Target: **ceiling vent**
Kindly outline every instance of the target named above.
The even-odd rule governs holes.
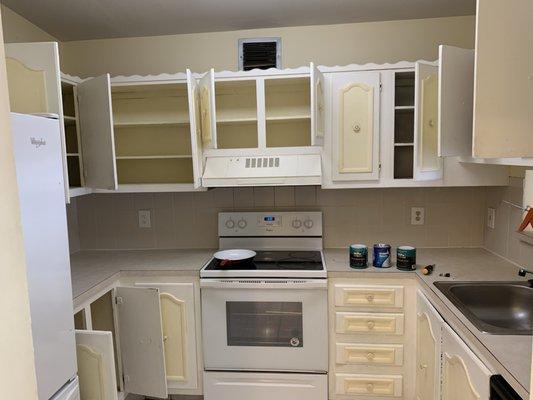
[[[244,70],[277,68],[281,70],[281,38],[254,38],[252,39],[239,39],[238,45],[239,47],[239,70]]]

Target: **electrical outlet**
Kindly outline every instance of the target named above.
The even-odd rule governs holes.
[[[425,208],[423,207],[411,207],[411,225],[424,225],[425,221]]]
[[[495,208],[489,207],[487,210],[487,227],[493,229],[495,228],[495,222],[496,212]]]
[[[149,210],[139,210],[138,213],[138,224],[139,228],[151,228],[151,211]]]

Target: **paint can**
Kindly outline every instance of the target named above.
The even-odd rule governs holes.
[[[350,267],[356,269],[363,269],[368,267],[368,249],[366,245],[360,244],[353,244],[349,246]]]
[[[407,271],[412,271],[416,269],[416,248],[411,246],[399,246],[397,249],[397,257],[396,259],[397,269]]]
[[[378,243],[380,244],[374,244],[373,253],[373,266],[379,268],[389,268],[391,265],[390,259],[391,253],[391,246],[388,244]]]

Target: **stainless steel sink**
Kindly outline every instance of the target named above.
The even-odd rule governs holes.
[[[528,282],[458,282],[440,281],[434,283],[437,288],[481,331],[492,334],[515,335],[533,335],[533,289]]]

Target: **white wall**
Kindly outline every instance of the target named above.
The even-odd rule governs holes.
[[[473,48],[475,20],[473,16],[459,17],[362,23],[265,29],[149,37],[65,42],[62,46],[62,69],[66,72],[83,76],[93,76],[108,72],[113,75],[152,74],[182,72],[187,68],[200,72],[212,67],[218,70],[235,70],[237,66],[237,38],[278,36],[282,38],[282,57],[283,67],[297,67],[311,62],[326,65],[375,62],[379,63],[423,59],[433,60],[437,58],[437,45],[444,44]]]
[[[30,400],[37,399],[37,393],[31,332],[29,303],[19,206],[18,195],[13,155],[9,114],[9,103],[3,45],[0,45],[0,212],[3,217],[0,226],[0,274],[2,281],[0,295],[0,387],[2,397],[17,400]],[[3,40],[0,21],[0,44]]]
[[[58,41],[53,37],[32,23],[10,9],[1,4],[2,20],[3,30],[5,43],[31,42],[50,41]]]

